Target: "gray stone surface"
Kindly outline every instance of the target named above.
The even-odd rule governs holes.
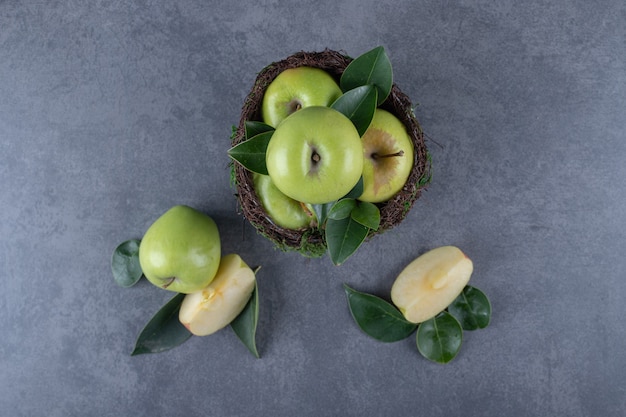
[[[6,416],[155,416],[159,415],[262,416],[409,416],[622,416],[626,407],[626,326],[623,319],[626,288],[626,167],[626,80],[625,5],[623,1],[355,1],[322,0],[315,2],[260,1],[98,2],[1,0],[0,7],[0,260],[3,288],[0,294],[0,408]],[[415,111],[429,137],[435,179],[402,226],[374,239],[340,268],[326,258],[312,260],[278,252],[241,220],[229,185],[228,136],[258,69],[299,50],[340,49],[353,56],[384,44],[394,65],[396,81],[419,105]],[[110,254],[121,240],[140,237],[151,222],[173,204],[191,204],[216,218],[226,252],[238,252],[251,264],[263,264],[258,280],[261,301],[258,343],[262,359],[253,359],[228,328],[208,338],[195,338],[167,353],[129,357],[136,337],[148,318],[171,296],[143,282],[129,290],[115,286],[110,273]],[[386,345],[364,336],[350,318],[342,284],[387,297],[394,277],[406,263],[425,250],[444,244],[459,245],[476,263],[472,283],[490,295],[494,317],[488,330],[466,334],[460,355],[446,367],[430,363],[417,354],[413,339]]]

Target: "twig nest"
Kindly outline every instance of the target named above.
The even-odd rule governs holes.
[[[377,205],[380,211],[380,225],[376,231],[371,230],[368,238],[399,225],[406,216],[430,180],[431,172],[431,165],[422,130],[414,114],[411,101],[394,83],[389,96],[379,107],[392,113],[404,124],[414,146],[413,167],[403,188],[390,199]],[[323,255],[327,249],[323,232],[316,227],[295,230],[276,225],[265,211],[255,190],[252,172],[237,163],[233,163],[233,176],[237,199],[243,215],[257,231],[266,237],[282,250],[299,252],[304,255],[314,257]],[[262,103],[265,90],[280,73],[288,69],[304,66],[323,69],[339,82],[340,76],[353,59],[339,52],[327,49],[321,52],[300,52],[267,66],[260,71],[243,105],[239,122],[231,138],[233,146],[245,141],[245,121],[262,121]]]

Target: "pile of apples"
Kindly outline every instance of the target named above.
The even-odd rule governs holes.
[[[307,206],[311,204],[323,204],[339,199],[348,194],[362,177],[363,181],[363,192],[358,196],[358,200],[375,203],[386,201],[403,187],[413,166],[413,145],[404,125],[397,117],[385,110],[376,107],[372,121],[362,137],[350,119],[329,106],[343,94],[337,83],[325,70],[308,67],[298,67],[283,71],[268,87],[264,96],[262,107],[263,121],[276,129],[267,147],[266,160],[268,175],[254,174],[256,191],[266,211],[275,223],[286,228],[305,228],[309,226],[312,214]]]
[[[380,107],[388,95],[392,85],[391,65],[381,46],[354,59],[345,70],[339,82],[328,72],[320,68],[305,66],[286,69],[278,74],[265,89],[261,106],[261,121],[255,122],[255,134],[261,132],[265,142],[250,151],[241,151],[244,147],[253,148],[246,141],[259,139],[246,133],[246,140],[229,150],[229,155],[251,172],[255,191],[264,210],[274,224],[287,229],[300,230],[323,225],[316,206],[332,204],[349,195],[358,202],[377,204],[386,202],[404,187],[414,166],[414,145],[405,125],[392,113]],[[377,80],[368,78],[344,81],[354,64],[367,72],[368,59],[385,74]],[[264,160],[252,163],[253,153],[262,154]],[[366,97],[365,91],[374,92],[374,98]]]

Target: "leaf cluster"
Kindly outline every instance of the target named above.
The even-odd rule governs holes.
[[[343,93],[330,107],[340,112],[352,121],[360,136],[364,134],[372,121],[376,108],[386,100],[392,89],[393,79],[391,63],[383,47],[379,46],[354,59],[345,69],[341,76],[339,85]],[[359,248],[370,232],[378,229],[380,221],[380,212],[376,205],[356,200],[363,192],[362,178],[349,194],[339,200],[324,204],[312,206],[319,229],[323,231],[331,260],[336,265],[341,264]],[[258,121],[245,121],[245,140],[228,150],[228,156],[248,170],[264,175],[268,174],[265,157],[267,148],[274,131],[273,127]]]
[[[179,310],[186,294],[178,293],[159,309],[140,332],[131,355],[162,352],[180,345],[189,339],[193,335],[187,328],[182,325],[179,319]],[[128,288],[136,284],[143,275],[139,261],[139,250],[141,241],[137,239],[132,239],[122,243],[114,250],[111,261],[112,272],[115,282],[124,288]],[[252,296],[242,311],[229,325],[240,340],[255,357],[260,358],[256,345],[256,334],[259,310],[259,299],[256,281]],[[255,275],[259,269],[259,268],[255,268]]]
[[[465,287],[459,296],[443,311],[433,318],[418,324],[407,321],[401,312],[392,304],[377,296],[354,290],[348,286],[344,285],[350,311],[355,321],[361,330],[373,338],[382,342],[396,342],[407,338],[416,331],[416,342],[417,348],[421,355],[432,361],[444,364],[450,362],[457,354],[462,346],[463,332],[486,328],[490,322],[491,312],[491,305],[486,295],[478,289],[469,285]]]

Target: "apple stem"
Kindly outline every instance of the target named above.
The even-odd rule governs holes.
[[[392,154],[388,154],[380,155],[377,153],[373,153],[371,156],[374,160],[378,159],[394,157],[399,157],[404,155],[404,151],[403,150],[399,150],[401,151]]]
[[[176,279],[176,277],[170,277],[166,283],[162,286],[162,288],[167,289]]]
[[[317,152],[313,152],[312,157],[311,155],[311,160],[316,163],[320,162],[321,158],[319,154]]]

